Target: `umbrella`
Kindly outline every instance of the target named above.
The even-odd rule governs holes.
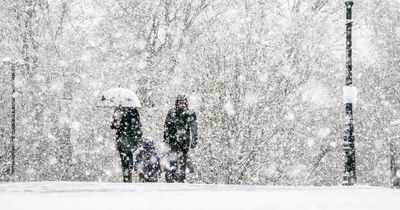
[[[135,108],[137,107],[141,107],[140,101],[139,100],[136,94],[132,91],[128,89],[122,88],[111,88],[104,92],[100,101],[99,106],[106,107],[120,107],[118,106],[125,107],[131,107]]]

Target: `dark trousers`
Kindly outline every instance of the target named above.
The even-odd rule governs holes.
[[[153,175],[149,177],[150,176],[146,176],[142,173],[139,173],[139,182],[158,182],[158,179],[157,174]]]
[[[166,180],[168,183],[177,182],[184,182],[186,177],[186,171],[188,155],[187,156],[188,151],[186,150],[182,150],[184,151],[171,151],[170,153],[170,157],[171,157],[169,162],[170,166],[168,170],[166,170],[165,176]]]
[[[124,178],[131,177],[132,173],[132,170],[134,165],[133,158],[133,150],[119,150],[121,161],[121,165]]]

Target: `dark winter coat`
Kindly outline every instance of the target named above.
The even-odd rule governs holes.
[[[148,145],[145,144],[136,157],[135,168],[139,173],[139,178],[141,182],[157,182],[158,180],[158,176],[160,172],[161,169],[160,164],[160,159],[156,152],[154,147],[152,144]]]
[[[178,151],[187,152],[191,146],[192,149],[196,146],[197,142],[197,124],[196,113],[188,108],[187,98],[184,98],[186,102],[186,108],[182,110],[178,108],[178,98],[176,102],[176,107],[170,110],[167,115],[165,122],[164,138],[164,142],[170,147],[172,151]]]
[[[111,123],[111,128],[116,130],[117,139],[116,140],[116,147],[118,151],[135,150],[141,142],[142,135],[140,118],[139,113],[136,108],[127,108],[118,108],[114,111],[113,120],[112,125]],[[119,121],[121,125],[117,126],[117,121]]]

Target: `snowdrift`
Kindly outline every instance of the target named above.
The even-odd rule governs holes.
[[[2,210],[84,210],[126,210],[130,209],[147,210],[153,209],[194,210],[207,209],[224,210],[247,210],[258,209],[281,210],[375,210],[400,210],[400,190],[386,188],[365,186],[343,187],[311,187],[301,186],[295,187],[261,186],[213,185],[185,184],[175,184],[155,183],[149,184],[99,183],[60,182],[29,182],[25,183],[0,183],[0,201]]]

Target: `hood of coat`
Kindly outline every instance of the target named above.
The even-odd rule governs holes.
[[[187,109],[185,110],[189,109],[189,105],[187,97],[184,95],[178,95],[175,102],[175,106],[178,110],[179,108],[178,102],[181,101],[185,101],[186,107],[185,109]]]
[[[155,145],[152,139],[146,138],[145,138],[143,142],[143,148],[148,151],[156,150],[155,149]]]

